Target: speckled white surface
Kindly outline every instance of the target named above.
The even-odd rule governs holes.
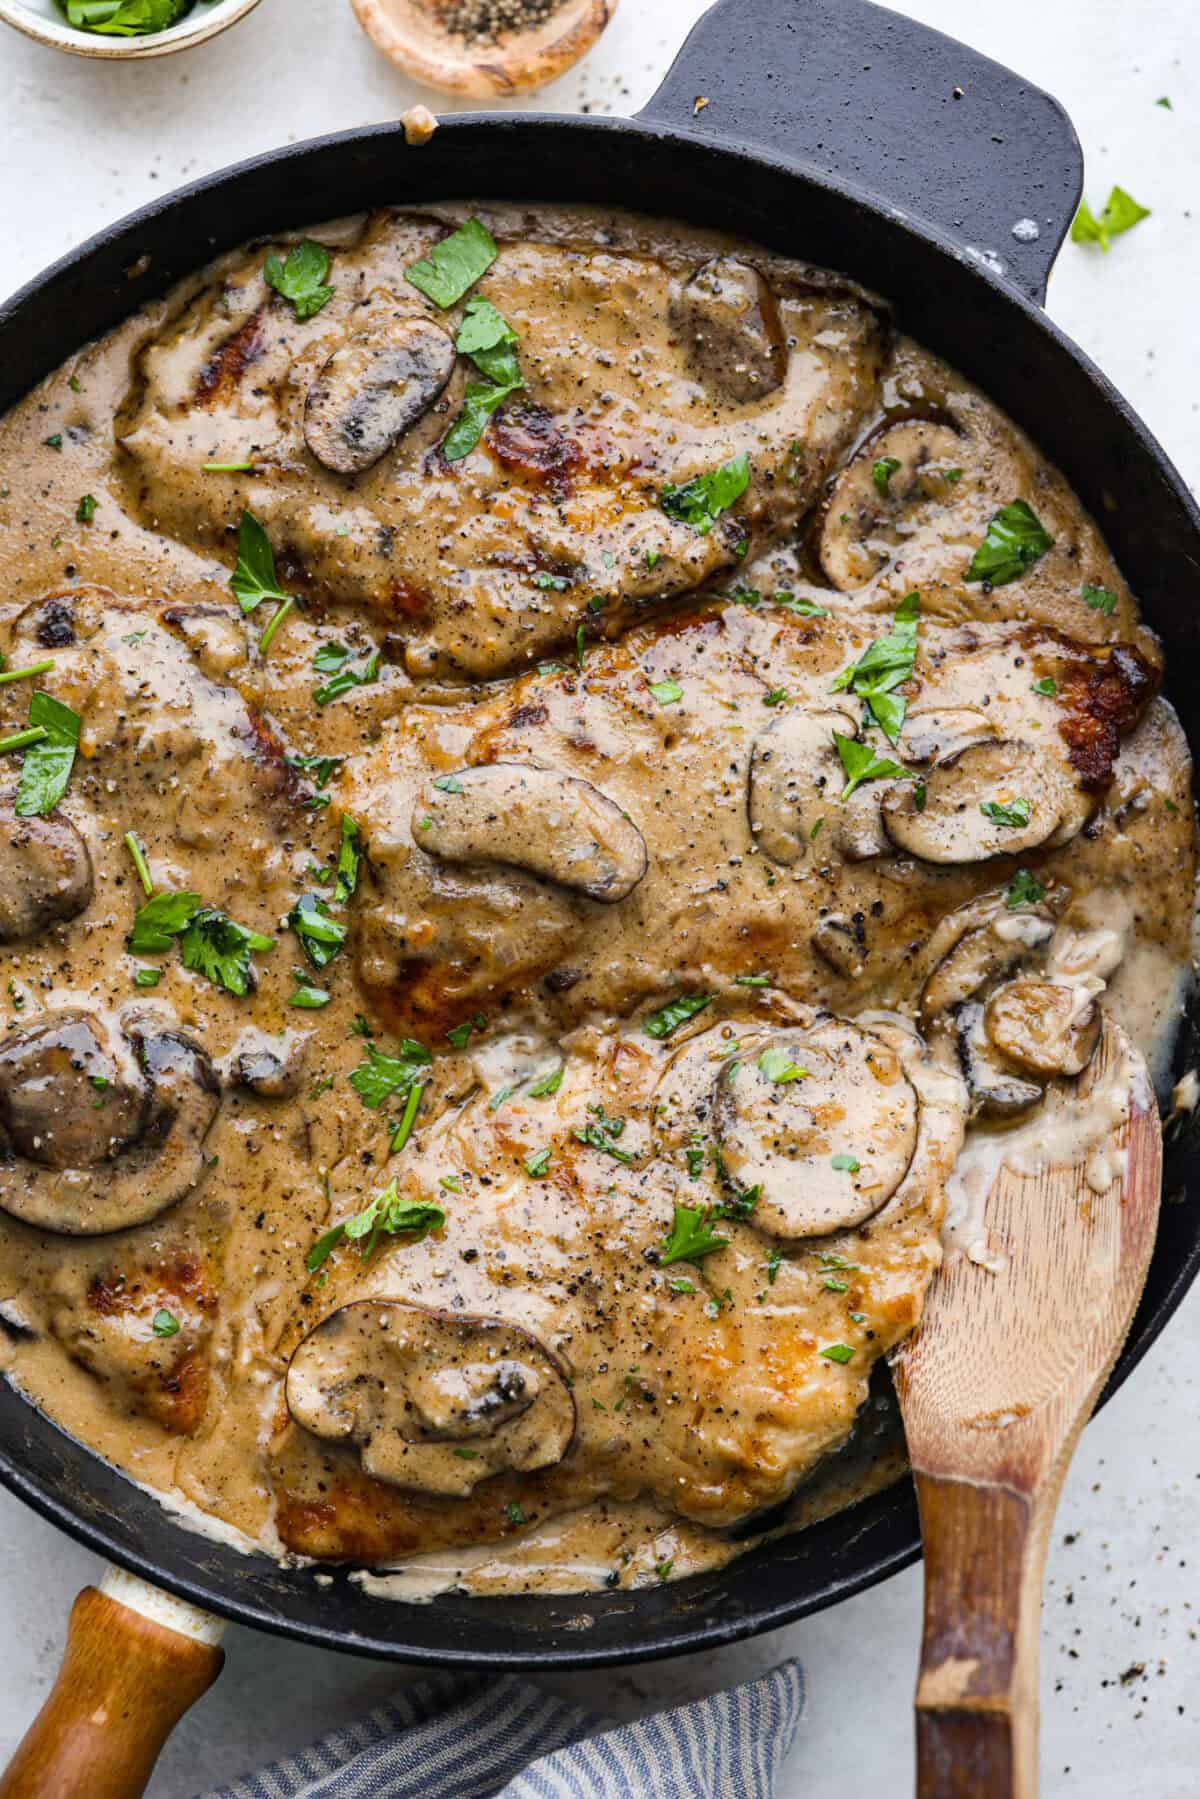
[[[1133,1381],[1088,1431],[1066,1484],[1051,1556],[1043,1632],[1044,1790],[1049,1799],[1193,1799],[1200,1789],[1195,1521],[1200,1513],[1200,1293],[1194,1293]],[[100,225],[180,181],[281,142],[395,116],[420,95],[377,56],[357,29],[345,0],[267,0],[247,22],[213,44],[162,62],[106,67],[57,55],[6,31],[0,37],[0,76],[5,102],[0,141],[0,290],[9,291]],[[907,10],[1015,66],[1063,99],[1085,144],[1089,193],[1098,204],[1117,180],[1154,212],[1106,258],[1067,246],[1050,287],[1050,310],[1114,378],[1159,435],[1193,486],[1200,475],[1200,397],[1196,377],[1196,295],[1200,288],[1200,228],[1189,212],[1200,196],[1200,7],[1172,0],[1007,0],[997,7],[952,0],[910,0]],[[810,1708],[785,1777],[780,1799],[852,1799],[864,1792],[901,1795],[911,1789],[910,1697],[921,1610],[918,1569],[777,1636],[704,1657],[558,1682],[597,1707],[627,1712],[664,1706],[758,1671],[789,1652],[805,1660]],[[225,1675],[168,1745],[151,1790],[157,1799],[180,1799],[296,1745],[391,1693],[405,1673],[234,1630]],[[0,1758],[13,1745],[53,1679],[73,1592],[99,1572],[95,1559],[0,1494],[0,1609],[4,1648],[0,1696]],[[628,113],[646,99],[705,0],[626,0],[594,55],[535,104]]]

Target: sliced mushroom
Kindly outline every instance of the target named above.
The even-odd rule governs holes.
[[[976,1002],[961,1006],[956,1016],[958,1055],[970,1096],[972,1115],[995,1119],[1013,1118],[1028,1110],[1043,1098],[1044,1088],[1039,1084],[1023,1079],[1005,1066],[991,1053],[984,1026],[984,1007]]]
[[[909,419],[885,426],[867,438],[839,474],[827,494],[818,521],[817,554],[823,572],[834,588],[850,593],[865,585],[887,564],[914,526],[908,515],[922,502],[947,502],[955,490],[945,479],[945,470],[960,461],[964,444],[957,430],[947,423],[926,419]],[[874,470],[881,463],[888,473],[876,481]]]
[[[1036,1075],[1073,1077],[1081,1074],[1095,1053],[1102,1027],[1102,1016],[1094,994],[1101,988],[1025,978],[1008,983],[990,998],[984,1010],[984,1029],[991,1046],[1016,1065]]]
[[[684,337],[689,365],[708,388],[723,397],[741,403],[768,396],[782,384],[786,365],[786,344],[776,299],[769,284],[758,270],[729,256],[710,260],[685,283],[674,285],[670,305],[670,324]]]
[[[997,740],[999,733],[983,709],[969,706],[935,706],[909,709],[904,720],[904,754],[907,762],[923,765],[939,761],[974,744]]]
[[[272,1099],[293,1097],[299,1090],[303,1080],[307,1034],[290,1030],[274,1037],[250,1027],[241,1033],[234,1047],[232,1063],[234,1077],[239,1085],[261,1097]]]
[[[1009,912],[1001,896],[991,895],[960,908],[940,921],[930,939],[927,954],[933,966],[920,995],[919,1016],[924,1027],[978,993],[989,982],[1002,979],[1031,954],[1045,949],[1055,934],[1055,919],[1048,909],[1038,906]]]
[[[466,1497],[483,1480],[504,1471],[529,1472],[559,1463],[569,1448],[575,1431],[575,1403],[558,1362],[527,1330],[496,1318],[459,1315],[386,1300],[360,1300],[337,1309],[302,1340],[290,1361],[285,1388],[288,1407],[296,1422],[322,1440],[354,1444],[366,1473],[391,1484],[439,1495]]]
[[[752,1219],[756,1226],[783,1239],[800,1239],[854,1226],[877,1213],[898,1188],[909,1167],[917,1143],[918,1101],[895,1049],[878,1038],[843,1020],[828,1019],[806,1028],[773,1031],[754,1043],[754,1054],[726,1064],[718,1080],[714,1119],[725,1171],[739,1189],[760,1188]]]
[[[880,812],[880,790],[873,785],[864,785],[855,790],[846,801],[839,803],[832,836],[833,845],[845,861],[856,863],[892,853],[893,846],[883,827]]]
[[[416,796],[412,818],[413,840],[427,853],[452,861],[493,860],[523,868],[601,902],[612,903],[625,898],[644,876],[647,866],[646,846],[640,830],[616,804],[588,781],[532,764],[497,762],[429,780]]]
[[[87,846],[75,826],[57,812],[49,817],[18,817],[9,798],[0,800],[0,837],[7,847],[0,861],[0,943],[12,943],[37,937],[49,925],[76,917],[91,901],[93,890],[93,870]]]
[[[0,1207],[30,1224],[71,1235],[101,1234],[146,1222],[194,1187],[203,1169],[203,1142],[219,1104],[217,1083],[207,1056],[186,1039],[149,1019],[133,1020],[123,1031],[107,1030],[92,1013],[66,1009],[51,1013],[0,1042]]]
[[[747,801],[750,826],[757,847],[775,863],[787,866],[800,861],[829,817],[845,779],[833,740],[833,731],[853,736],[858,726],[853,718],[838,709],[806,712],[796,708],[782,713],[753,743],[749,767]]]
[[[920,782],[895,785],[881,801],[883,823],[894,844],[931,863],[965,864],[1004,854],[1018,854],[1041,844],[1060,844],[1079,831],[1091,808],[1065,766],[1022,740],[999,739],[968,744],[941,757]]]
[[[388,342],[352,338],[333,353],[307,391],[303,431],[310,451],[322,465],[340,475],[358,475],[373,465],[429,408],[445,388],[455,365],[455,349],[449,334],[431,320],[418,316],[398,321]]]
[[[855,979],[862,971],[866,948],[862,917],[860,913],[855,922],[836,915],[822,920],[810,939],[813,950],[837,973],[847,979]]]

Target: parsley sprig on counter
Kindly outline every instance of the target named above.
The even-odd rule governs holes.
[[[1081,202],[1071,227],[1071,241],[1079,245],[1097,244],[1105,254],[1109,250],[1111,238],[1125,233],[1150,215],[1150,210],[1142,206],[1120,187],[1114,184],[1102,211],[1094,215],[1085,198]]]

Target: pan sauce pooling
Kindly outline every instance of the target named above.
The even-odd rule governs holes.
[[[1007,420],[847,283],[756,250],[625,217],[481,210],[500,253],[472,226],[418,287],[405,274],[469,214],[381,214],[321,233],[334,258],[238,253],[61,370],[0,426],[6,667],[53,666],[0,687],[0,735],[25,729],[35,688],[82,720],[66,794],[31,805],[42,743],[3,756],[5,1021],[0,1049],[0,1283],[9,1374],[59,1420],[178,1507],[271,1549],[378,1564],[431,1554],[429,1581],[496,1587],[635,1584],[726,1560],[850,1433],[873,1365],[920,1317],[958,1148],[1060,1105],[1094,1049],[1102,999],[1148,1050],[1168,1033],[1188,955],[1194,852],[1186,744],[1158,685],[1162,658],[1088,516]],[[257,648],[283,594],[298,602]]]

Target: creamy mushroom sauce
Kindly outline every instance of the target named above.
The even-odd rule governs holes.
[[[0,1047],[0,1336],[7,1375],[50,1415],[191,1522],[270,1552],[407,1570],[368,1589],[408,1594],[635,1585],[721,1564],[767,1530],[812,1519],[897,1472],[867,1389],[873,1365],[913,1327],[938,1261],[948,1179],[958,1246],[982,1256],[976,1208],[997,1157],[1103,1138],[1125,1096],[1056,1133],[1107,1006],[1149,1057],[1169,1041],[1185,990],[1195,860],[1187,746],[1158,685],[1163,658],[1095,527],[1063,481],[1001,413],[847,282],[730,241],[618,214],[478,208],[501,248],[476,288],[513,328],[523,383],[458,461],[439,450],[479,371],[453,344],[465,309],[431,302],[404,277],[471,209],[376,215],[321,229],[333,295],[308,319],[264,282],[265,244],[228,257],[66,364],[0,424],[0,638],[9,670],[51,659],[48,673],[0,685],[0,734],[21,730],[35,684],[80,714],[81,744],[67,792],[47,819],[14,813],[19,752],[3,758],[4,1035]],[[262,937],[243,998],[188,968],[172,935],[142,954],[126,944],[145,895],[124,837],[135,834],[156,892],[191,893]],[[244,619],[229,590],[244,508],[273,545],[277,588],[299,602],[259,651],[274,600]],[[965,578],[995,514],[1022,500],[1052,543],[998,585]],[[286,918],[305,894],[348,933],[326,968],[312,967]],[[312,1247],[387,1190],[422,1230],[363,1234]],[[838,682],[882,638],[894,647],[877,709],[896,742],[869,728],[869,672]],[[342,819],[356,820],[363,858],[354,895],[334,894]],[[355,1069],[408,1054],[408,1085],[360,1095]],[[720,502],[702,480],[745,455],[748,481]],[[887,768],[840,797],[867,742]],[[700,477],[710,510],[661,496]],[[330,995],[321,1010],[289,1003],[304,984]]]

